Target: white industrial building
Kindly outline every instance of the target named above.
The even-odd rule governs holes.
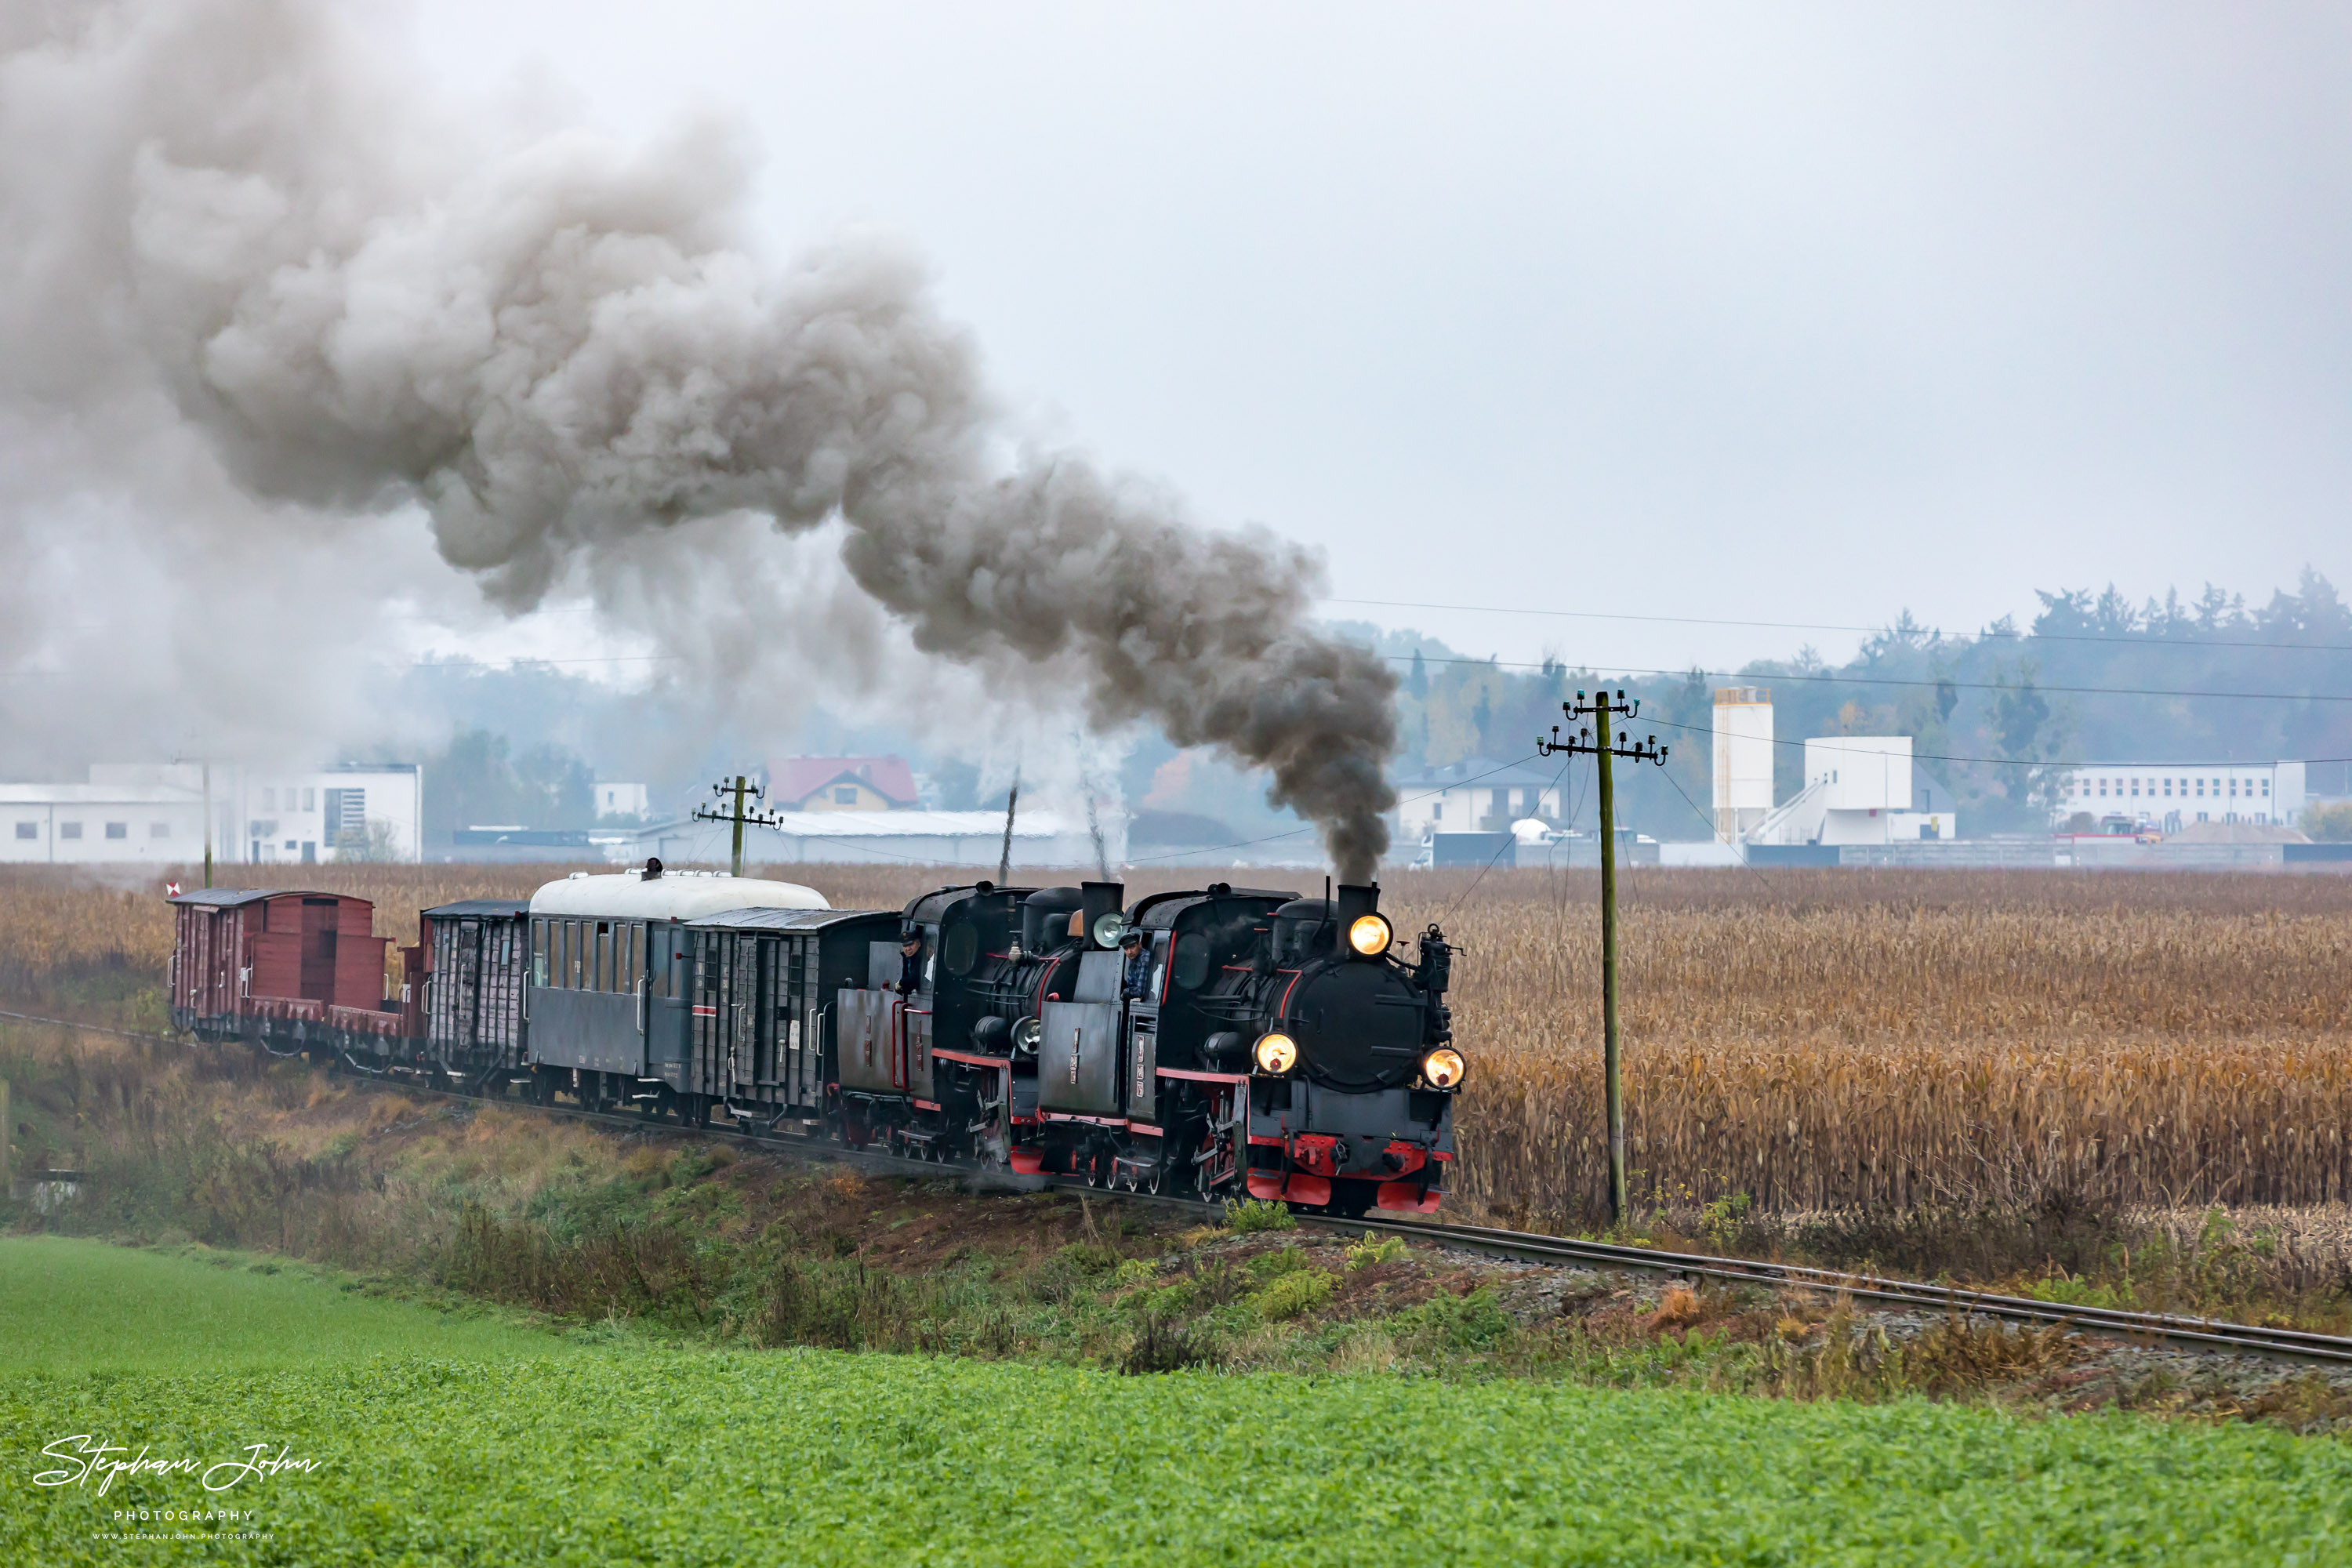
[[[1515,823],[1530,818],[1556,824],[1561,820],[1559,788],[1561,771],[1474,758],[1398,779],[1397,826],[1393,840],[1401,846],[1415,846],[1435,834],[1511,830]]]
[[[1773,724],[1769,691],[1742,686],[1717,689],[1714,722],[1714,804],[1718,842],[1728,844],[1794,845],[1876,845],[1955,838],[1959,831],[1953,802],[1932,779],[1914,770],[1911,736],[1837,736],[1811,738],[1804,742],[1804,783],[1795,796],[1776,805],[1772,803]]]
[[[641,783],[608,782],[599,779],[593,786],[596,814],[600,819],[621,817],[646,818],[650,813],[650,793],[648,784]]]
[[[186,863],[203,858],[204,813],[201,798],[170,787],[110,784],[0,784],[0,862],[19,864]]]
[[[2131,824],[2173,833],[2195,822],[2283,826],[2294,825],[2307,803],[2305,763],[2282,761],[2266,763],[2100,763],[2073,767],[2053,816],[2060,825],[2079,812],[2099,819],[2120,816]]]
[[[87,784],[0,784],[0,862],[197,864],[206,853],[208,805],[211,851],[219,864],[318,863],[354,858],[417,862],[422,844],[421,769],[413,763],[338,764],[314,769],[252,769],[224,764],[100,764],[90,765]]]
[[[1727,844],[1739,844],[1770,812],[1774,803],[1774,753],[1773,710],[1769,690],[1749,686],[1717,689],[1713,711],[1713,803],[1717,841]]]

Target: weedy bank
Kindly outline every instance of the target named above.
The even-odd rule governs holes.
[[[2352,1392],[2314,1380],[2188,1381],[2055,1337],[1963,1323],[1916,1323],[1891,1337],[1832,1297],[1757,1289],[1674,1293],[1652,1279],[1567,1275],[1297,1225],[1286,1210],[1253,1205],[1212,1226],[1171,1211],[1048,1194],[971,1194],[951,1180],[884,1181],[657,1128],[630,1131],[336,1082],[300,1063],[0,1027],[0,1060],[18,1089],[19,1135],[73,1129],[84,1184],[68,1204],[8,1211],[18,1228],[269,1252],[346,1268],[380,1290],[499,1302],[576,1326],[614,1323],[683,1343],[928,1352],[1129,1371],[1399,1372],[1451,1382],[1498,1378],[1885,1401],[1920,1392],[2065,1412],[2113,1405],[2260,1419],[2324,1432],[2352,1416]],[[2347,1295],[2263,1235],[2238,1236],[2223,1219],[2174,1245],[2097,1216],[2032,1215],[1987,1263],[1987,1283],[2341,1330],[2352,1326]],[[1928,1232],[1850,1237],[1816,1227],[1706,1237],[1853,1268],[1838,1247],[1938,1244]]]

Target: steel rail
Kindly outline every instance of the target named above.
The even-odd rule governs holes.
[[[2084,1331],[2352,1366],[2352,1338],[2153,1312],[2046,1301],[1933,1283],[1894,1279],[1796,1265],[1684,1253],[1444,1222],[1301,1215],[1301,1222],[1329,1228],[1370,1230],[1528,1260],[1674,1274],[1696,1282],[1703,1279],[1813,1289],[1895,1307],[1912,1307],[2011,1321],[2071,1326]]]
[[[2080,1330],[2141,1342],[2352,1367],[2352,1338],[2208,1319],[2066,1303],[1783,1263],[1694,1254],[1433,1220],[1301,1214],[1300,1223],[1323,1229],[1384,1234],[1528,1261],[1671,1274],[1695,1283],[1706,1280],[1822,1291],[1887,1309],[1909,1308]],[[997,1191],[1066,1191],[1201,1212],[1216,1212],[1217,1204],[1205,1200],[1095,1186],[1078,1178],[1026,1174],[954,1161],[922,1161],[829,1142],[657,1121],[640,1112],[608,1111],[484,1096],[354,1068],[352,1082],[397,1088],[472,1105],[491,1104],[646,1134],[711,1138],[771,1152],[816,1157],[910,1178],[964,1177]],[[80,1022],[0,1010],[0,1018],[65,1027],[184,1048],[192,1042]]]

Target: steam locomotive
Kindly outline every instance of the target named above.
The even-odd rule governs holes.
[[[1453,1153],[1453,1102],[1465,1072],[1445,1002],[1454,950],[1433,924],[1404,959],[1374,886],[1342,886],[1320,898],[1217,884],[1126,902],[1122,885],[942,887],[894,911],[839,910],[796,884],[663,870],[657,861],[622,876],[575,874],[523,900],[477,900],[424,910],[422,943],[400,953],[398,997],[365,999],[366,976],[386,971],[364,901],[318,894],[206,891],[180,895],[172,984],[174,1024],[197,1036],[325,1057],[340,1068],[488,1094],[618,1110],[987,1169],[1077,1175],[1094,1185],[1215,1199],[1248,1195],[1339,1214],[1437,1208]]]

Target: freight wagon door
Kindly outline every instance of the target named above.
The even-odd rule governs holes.
[[[300,922],[299,994],[304,998],[326,1002],[333,1001],[337,945],[338,900],[305,898],[302,901]]]
[[[453,951],[452,1043],[463,1050],[478,1045],[481,1037],[482,925],[478,921],[462,920],[457,924]]]

